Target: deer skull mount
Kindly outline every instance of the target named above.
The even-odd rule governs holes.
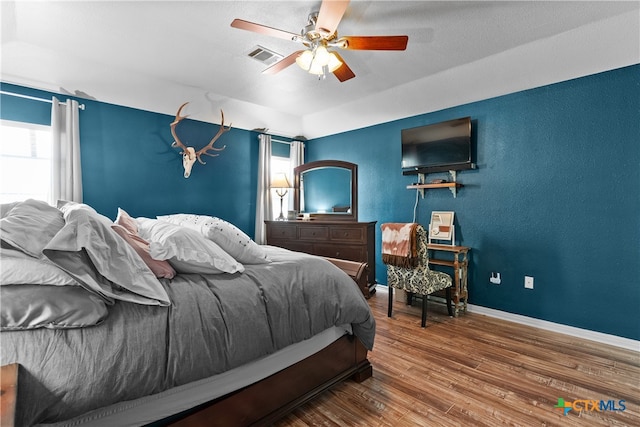
[[[213,146],[214,144],[221,135],[231,129],[230,125],[226,127],[224,125],[224,114],[221,108],[221,124],[217,133],[206,146],[197,151],[192,147],[185,146],[180,140],[176,133],[176,127],[178,123],[188,116],[181,116],[182,109],[189,103],[187,102],[180,106],[176,114],[175,120],[170,125],[171,131],[174,141],[171,147],[178,147],[182,150],[184,173],[184,178],[189,178],[191,171],[196,159],[202,164],[206,164],[206,162],[202,161],[201,156],[205,155],[213,157],[220,155],[207,152],[210,150],[217,151],[221,151],[225,149],[226,145],[219,148]]]

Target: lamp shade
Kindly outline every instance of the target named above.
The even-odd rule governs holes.
[[[296,58],[296,62],[300,68],[312,74],[320,75],[324,74],[324,67],[328,67],[328,72],[333,72],[343,64],[338,58],[334,52],[330,52],[323,46],[319,46],[312,51],[306,50]]]
[[[334,52],[330,52],[329,54],[329,58],[328,65],[329,72],[333,73],[336,70],[343,64],[342,61],[339,60],[337,56]]]
[[[271,182],[270,188],[291,188],[291,184],[289,182],[285,173],[281,172],[275,174],[272,179]]]
[[[311,63],[313,59],[313,53],[309,50],[305,50],[303,53],[296,58],[296,62],[299,67],[306,71],[308,71],[311,65]]]

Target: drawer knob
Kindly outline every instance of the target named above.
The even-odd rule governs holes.
[[[340,254],[340,252],[336,252],[336,256],[337,258]]]

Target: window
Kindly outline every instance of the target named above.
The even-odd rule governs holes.
[[[278,173],[285,173],[291,185],[293,184],[291,173],[291,165],[289,157],[271,156],[271,174],[272,178]],[[272,218],[277,218],[280,214],[280,198],[276,193],[276,189],[271,189],[272,203]],[[287,193],[283,198],[282,211],[286,219],[287,215],[287,211],[289,210],[289,206],[293,206],[293,202],[292,189],[289,189]]]
[[[31,198],[41,200],[52,203],[51,197],[52,193],[51,189],[52,139],[50,126],[39,125],[28,123],[0,120],[0,203],[6,203],[24,200]]]

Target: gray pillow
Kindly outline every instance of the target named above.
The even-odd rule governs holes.
[[[67,273],[43,257],[39,259],[30,256],[16,249],[6,248],[2,247],[0,250],[0,286],[30,284],[37,285],[68,286],[80,286],[80,284]]]
[[[103,300],[97,296],[78,286],[18,285],[20,286],[0,286],[0,298],[2,302],[0,306],[0,331],[7,331],[43,328],[61,329],[87,327],[101,323],[108,315],[108,310]]]
[[[97,213],[89,205],[78,204],[64,206],[64,226],[47,245],[43,252],[47,258],[71,275],[85,287],[99,295],[111,305],[116,299],[140,304],[169,306],[170,301],[166,291],[150,269],[130,246],[111,229],[112,222],[107,218]]]
[[[18,204],[10,210],[6,216],[0,220],[0,237],[3,242],[12,246],[20,250],[29,255],[37,258],[42,256],[42,250],[54,236],[64,225],[64,221],[62,213],[56,208],[49,205],[46,202],[30,199]]]
[[[17,201],[15,202],[0,204],[0,218],[4,218],[9,212],[12,208],[22,202],[18,201]]]

